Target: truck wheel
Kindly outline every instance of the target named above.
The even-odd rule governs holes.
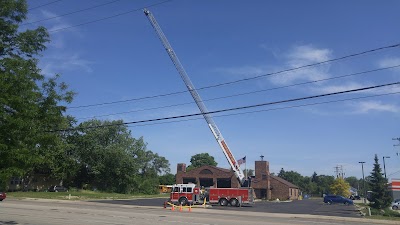
[[[184,197],[181,197],[179,200],[179,204],[183,206],[184,206],[188,204],[188,200]]]
[[[330,200],[326,203],[329,205],[333,204],[332,203],[332,201]]]
[[[231,207],[232,206],[238,207],[239,205],[239,201],[237,199],[233,198],[230,200]]]
[[[227,206],[228,204],[228,200],[224,198],[222,198],[222,200],[221,198],[219,202],[221,206]]]

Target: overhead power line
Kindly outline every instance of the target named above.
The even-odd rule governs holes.
[[[111,4],[122,0],[113,0],[115,1],[108,2],[101,4],[86,8],[80,10],[74,11],[60,15],[52,17],[39,20],[22,24],[20,25],[23,26],[27,25],[41,22],[51,20],[53,19],[62,17],[78,13],[85,11],[86,11],[97,8],[103,6]]]
[[[269,91],[281,89],[291,87],[303,85],[325,81],[344,78],[359,75],[367,74],[369,73],[381,71],[400,67],[400,65],[397,65],[393,66],[387,67],[365,71],[348,74],[322,79],[315,80],[311,81],[298,83],[294,84],[259,90],[255,91],[240,93],[232,95],[217,97],[216,98],[204,99],[203,102],[216,100],[235,97],[240,96],[252,94]],[[109,116],[125,114],[129,113],[160,109],[173,107],[187,105],[191,104],[195,104],[195,103],[191,101],[191,102],[182,103],[163,106],[147,108],[143,109],[132,110],[128,111],[101,115],[86,117],[78,118],[78,120],[82,119],[95,118]]]
[[[140,8],[138,8],[121,13],[106,17],[90,21],[74,25],[57,29],[51,30],[47,32],[52,33],[57,32],[68,29],[85,25],[89,24],[106,20],[110,19],[124,15],[134,12],[142,10],[145,8],[149,8],[172,1],[173,0],[166,0],[164,1],[163,1],[145,6]]]
[[[284,103],[293,102],[317,98],[331,96],[348,93],[363,91],[384,87],[396,85],[400,85],[400,82],[396,82],[390,83],[385,84],[366,87],[337,92],[330,93],[310,96],[298,98],[284,100],[272,102],[258,104],[238,107],[231,108],[211,111],[206,114],[213,114],[231,111],[241,110],[246,109],[253,108],[270,105],[280,104]],[[105,125],[85,127],[84,129],[88,129],[104,127],[123,125],[151,122],[166,120],[176,119],[196,116],[203,115],[202,113],[197,113],[193,114],[189,114],[177,116],[168,117],[152,119],[143,120],[127,122],[116,124]],[[49,131],[47,132],[69,131],[78,129],[76,127],[71,129],[57,130]]]
[[[27,10],[32,10],[46,6],[54,3],[62,1],[63,0],[58,0],[54,1],[40,5],[30,8]]]
[[[298,108],[310,106],[320,105],[325,104],[341,102],[347,101],[351,101],[369,98],[385,96],[397,94],[400,94],[400,92],[394,92],[390,93],[381,94],[365,96],[350,98],[321,102],[296,105],[283,107],[266,109],[254,111],[246,112],[234,113],[212,116],[215,118],[233,116],[249,114],[265,112],[272,111],[287,109]],[[198,120],[205,120],[201,117],[199,118],[193,118],[181,120],[159,122],[148,124],[149,123],[144,124],[128,125],[128,127],[147,126],[151,125],[155,125],[169,123],[173,123],[189,121]]]
[[[310,67],[341,60],[366,54],[386,49],[400,47],[400,44],[395,44],[368,50],[357,53],[355,53],[337,58],[306,65],[301,66],[269,73],[262,75],[257,76],[228,82],[201,87],[195,90],[200,90],[217,87],[225,85],[237,83],[249,80],[256,79],[263,77],[271,76],[280,74],[305,68]],[[67,107],[70,109],[85,108],[104,105],[116,104],[134,101],[163,97],[189,92],[186,90],[183,91],[179,91],[156,95],[141,97],[124,100],[115,101],[84,105]]]

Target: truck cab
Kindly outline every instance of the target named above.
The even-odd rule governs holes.
[[[170,196],[170,201],[172,202],[176,202],[179,204],[184,205],[196,203],[200,201],[200,189],[194,184],[176,184],[172,186],[172,188]]]

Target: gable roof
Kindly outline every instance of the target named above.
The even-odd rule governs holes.
[[[285,180],[282,178],[275,176],[271,176],[271,178],[276,180],[281,183],[282,183],[287,186],[291,188],[298,188],[299,190],[299,187],[295,185],[290,182]]]
[[[218,170],[227,174],[232,174],[233,172],[232,170],[218,167],[209,165],[204,165],[200,167],[189,171],[186,171],[184,174],[188,175],[193,174],[197,174],[201,172],[201,171],[205,169],[213,170],[215,170],[213,171]]]

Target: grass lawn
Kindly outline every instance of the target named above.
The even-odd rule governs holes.
[[[16,198],[18,199],[27,198],[50,199],[79,200],[104,199],[124,199],[145,198],[154,198],[163,197],[168,198],[169,196],[168,194],[146,195],[132,195],[128,194],[108,193],[93,191],[80,190],[82,191],[57,192],[7,192],[7,198]]]
[[[366,218],[370,219],[389,220],[396,221],[400,221],[400,210],[393,210],[389,208],[388,208],[384,210],[379,210],[371,208],[371,216],[368,216],[369,214],[367,206],[365,204],[361,203],[362,204],[356,204],[358,208],[360,208],[363,213],[364,213],[365,217]]]

